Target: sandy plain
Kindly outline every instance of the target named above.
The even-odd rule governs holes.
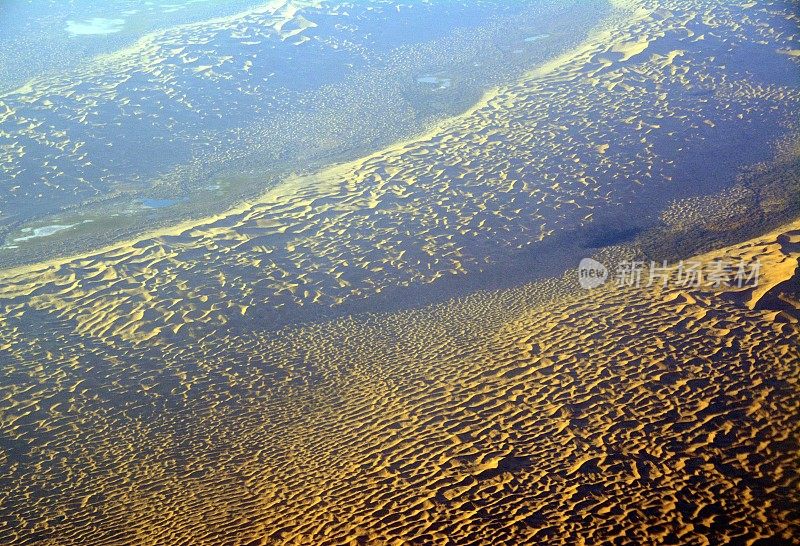
[[[800,224],[793,220],[696,258],[761,261],[765,277],[759,288],[668,287],[648,290],[610,285],[590,292],[577,289],[574,272],[491,291],[478,291],[422,307],[352,314],[348,305],[396,290],[467,279],[562,234],[637,210],[663,218],[654,238],[665,243],[685,226],[715,224],[719,231],[756,213],[779,219],[796,205],[796,192],[737,211],[763,174],[779,168],[788,187],[797,159],[795,127],[800,91],[791,76],[797,37],[797,2],[620,2],[618,15],[577,50],[542,67],[518,83],[489,93],[472,109],[407,142],[278,187],[228,212],[80,255],[0,273],[0,542],[12,544],[521,544],[525,543],[756,544],[796,541],[800,519],[798,477],[798,268]],[[743,174],[736,167],[749,157],[739,144],[715,148],[715,169],[697,169],[698,153],[728,134],[763,135],[766,121],[784,120],[773,155]],[[595,257],[609,263],[642,254],[639,240],[598,243]],[[749,71],[755,57],[790,75],[767,85]],[[742,177],[731,189],[727,177],[710,196],[682,199],[691,185],[712,185],[723,174]],[[302,323],[279,326],[281,317],[301,317]]]
[[[423,130],[435,120],[464,111],[481,96],[482,90],[503,81],[513,81],[523,71],[580,42],[589,28],[607,11],[576,1],[537,0],[512,3],[494,2],[491,11],[485,3],[422,4],[398,11],[392,2],[376,0],[370,4],[276,0],[233,15],[164,28],[147,34],[127,47],[86,60],[79,67],[41,74],[20,87],[0,94],[0,174],[7,183],[0,186],[0,266],[34,262],[127,239],[154,226],[168,226],[189,218],[200,218],[254,198],[292,172],[313,172],[331,163],[359,157]],[[25,240],[20,230],[77,223],[78,227],[51,236]],[[404,27],[430,27],[419,22],[438,18],[437,31],[402,33]],[[174,205],[155,210],[138,205],[146,199],[174,200]],[[523,41],[528,32],[549,34],[533,45]],[[444,87],[418,81],[428,75],[450,82]],[[470,24],[459,14],[479,14]]]

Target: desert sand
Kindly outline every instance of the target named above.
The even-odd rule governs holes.
[[[614,283],[593,291],[575,291],[575,275],[498,292],[481,293],[416,310],[359,316],[271,332],[212,332],[190,344],[87,345],[85,334],[64,331],[57,339],[34,338],[13,316],[3,320],[4,353],[15,361],[17,389],[4,397],[4,472],[16,479],[2,490],[15,518],[2,530],[6,543],[36,544],[343,544],[598,543],[620,538],[629,543],[719,544],[728,541],[755,544],[758,538],[797,536],[798,388],[800,353],[799,309],[758,308],[799,272],[800,222],[696,259],[760,260],[767,274],[759,289],[618,288]]]
[[[796,120],[800,91],[791,81],[755,84],[739,54],[797,64],[797,57],[782,54],[796,39],[779,29],[798,21],[785,4],[630,0],[580,48],[537,69],[516,84],[494,90],[468,111],[412,139],[351,162],[291,180],[225,213],[163,229],[95,251],[0,272],[0,543],[9,544],[598,544],[756,544],[765,537],[788,542],[800,535],[800,492],[797,481],[800,338],[797,285],[800,231],[798,220],[693,258],[761,261],[764,275],[759,287],[578,288],[572,262],[562,277],[520,279],[516,286],[466,293],[434,303],[382,312],[351,313],[349,306],[397,290],[430,287],[479,274],[577,227],[590,229],[598,215],[644,207],[664,220],[655,239],[702,221],[723,232],[733,216],[782,215],[796,200],[796,194],[736,212],[759,174],[797,161]],[[692,200],[672,199],[693,185],[698,151],[730,134],[746,134],[779,118],[783,136],[767,162],[761,161],[735,185]],[[636,240],[598,245],[595,256],[609,264],[643,252]],[[709,57],[709,47],[728,58],[724,66]],[[737,159],[737,150],[720,149],[717,158]],[[713,172],[696,169],[700,181],[711,184]]]

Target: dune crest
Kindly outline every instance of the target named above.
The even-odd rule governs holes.
[[[577,271],[531,283],[525,271],[496,290],[464,290],[456,297],[379,313],[351,312],[348,306],[496,273],[552,243],[567,240],[604,263],[637,255],[638,216],[661,216],[665,226],[699,225],[707,209],[667,205],[702,183],[717,185],[726,162],[740,164],[753,144],[717,148],[712,170],[699,152],[731,135],[763,135],[762,125],[790,124],[800,105],[800,90],[790,82],[763,81],[751,73],[753,54],[771,63],[794,62],[775,52],[793,40],[783,29],[797,16],[771,2],[619,0],[625,10],[574,51],[485,96],[473,109],[409,140],[315,174],[299,176],[232,210],[73,257],[0,272],[0,543],[26,545],[219,544],[535,544],[788,542],[800,534],[796,469],[800,431],[800,329],[796,310],[800,222],[692,259],[762,262],[763,283],[754,288],[719,285],[637,287],[611,281],[591,291],[579,289]],[[571,255],[555,265],[562,271],[581,258]],[[716,206],[740,202],[725,193]]]

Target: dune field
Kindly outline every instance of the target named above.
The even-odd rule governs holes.
[[[272,0],[262,4],[252,0],[225,0],[230,3],[256,4],[247,10],[150,32],[124,47],[88,59],[75,68],[44,72],[8,92],[0,85],[0,174],[9,182],[0,188],[0,256],[9,263],[28,263],[130,237],[144,229],[208,215],[258,195],[293,172],[312,172],[333,162],[356,158],[420,131],[438,119],[461,112],[478,99],[483,89],[509,79],[579,42],[603,12],[601,3],[588,5],[580,0],[417,2],[405,7],[386,0],[356,3],[333,1]],[[27,229],[78,223],[81,228],[61,231],[56,237],[28,238]],[[156,210],[143,204],[153,198],[169,204]],[[546,37],[531,45],[524,40],[530,33]],[[217,2],[204,9],[228,10]]]
[[[265,193],[218,214],[157,229],[98,249],[0,270],[0,545],[267,544],[792,544],[800,538],[800,220],[800,56],[800,3],[793,1],[616,0],[613,13],[578,47],[485,94],[474,106],[372,154],[287,178]],[[579,287],[577,265],[590,256],[612,269],[632,260],[760,265],[759,284],[710,283],[633,286],[612,279],[591,291]],[[0,164],[12,165],[20,156],[0,147]],[[281,28],[289,41],[301,39],[306,28]]]

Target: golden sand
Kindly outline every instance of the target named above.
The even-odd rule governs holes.
[[[597,543],[618,537],[644,544],[665,540],[701,544],[793,535],[798,493],[793,471],[797,460],[800,342],[797,313],[767,309],[754,311],[735,290],[605,288],[576,293],[572,274],[563,279],[473,296],[417,310],[363,316],[266,333],[255,331],[214,332],[190,344],[161,342],[155,348],[84,346],[80,335],[64,331],[54,345],[29,337],[12,318],[2,322],[4,350],[31,379],[26,388],[5,395],[4,427],[19,451],[40,462],[20,476],[23,464],[7,469],[20,477],[4,494],[17,524],[32,531],[4,530],[5,540],[27,545],[34,527],[50,538],[36,544],[201,544],[482,543]],[[800,222],[764,236],[699,258],[760,258],[770,272],[769,287],[791,276],[800,256]]]
[[[570,54],[534,71],[519,83],[491,92],[474,108],[418,137],[367,157],[288,182],[233,210],[92,252],[0,273],[0,507],[0,544],[491,544],[624,542],[705,544],[798,536],[798,321],[789,282],[797,273],[799,223],[699,258],[761,259],[766,277],[758,289],[576,289],[574,275],[383,314],[335,315],[351,301],[368,301],[396,288],[430,285],[476,273],[626,200],[641,186],[664,188],[682,172],[683,149],[759,120],[778,109],[796,113],[800,96],[797,88],[734,80],[693,44],[703,38],[726,50],[759,40],[773,53],[787,40],[763,23],[784,16],[767,2],[739,3],[625,1],[626,15]],[[272,321],[300,310],[332,318],[276,329]],[[681,100],[687,91],[710,89],[725,101]]]
[[[642,1],[617,25],[599,31],[577,50],[514,85],[490,92],[466,114],[443,122],[425,134],[353,162],[285,182],[256,200],[214,217],[188,222],[80,256],[8,271],[0,285],[0,295],[13,299],[36,294],[24,304],[74,323],[76,330],[100,339],[151,340],[161,332],[199,325],[219,326],[248,313],[283,313],[288,309],[314,307],[333,308],[399,287],[416,286],[481,270],[569,227],[590,223],[597,211],[627,203],[643,185],[668,191],[683,171],[687,147],[742,129],[779,108],[790,114],[800,108],[800,88],[758,86],[746,80],[734,81],[691,43],[700,32],[715,32],[726,47],[736,42],[776,39],[762,21],[777,16],[768,9],[748,8],[747,29],[729,8],[691,9],[677,2],[674,13]],[[725,101],[683,100],[687,91],[711,86]],[[613,50],[638,51],[646,41],[649,46],[636,55],[621,55]],[[702,120],[713,120],[717,133]]]

